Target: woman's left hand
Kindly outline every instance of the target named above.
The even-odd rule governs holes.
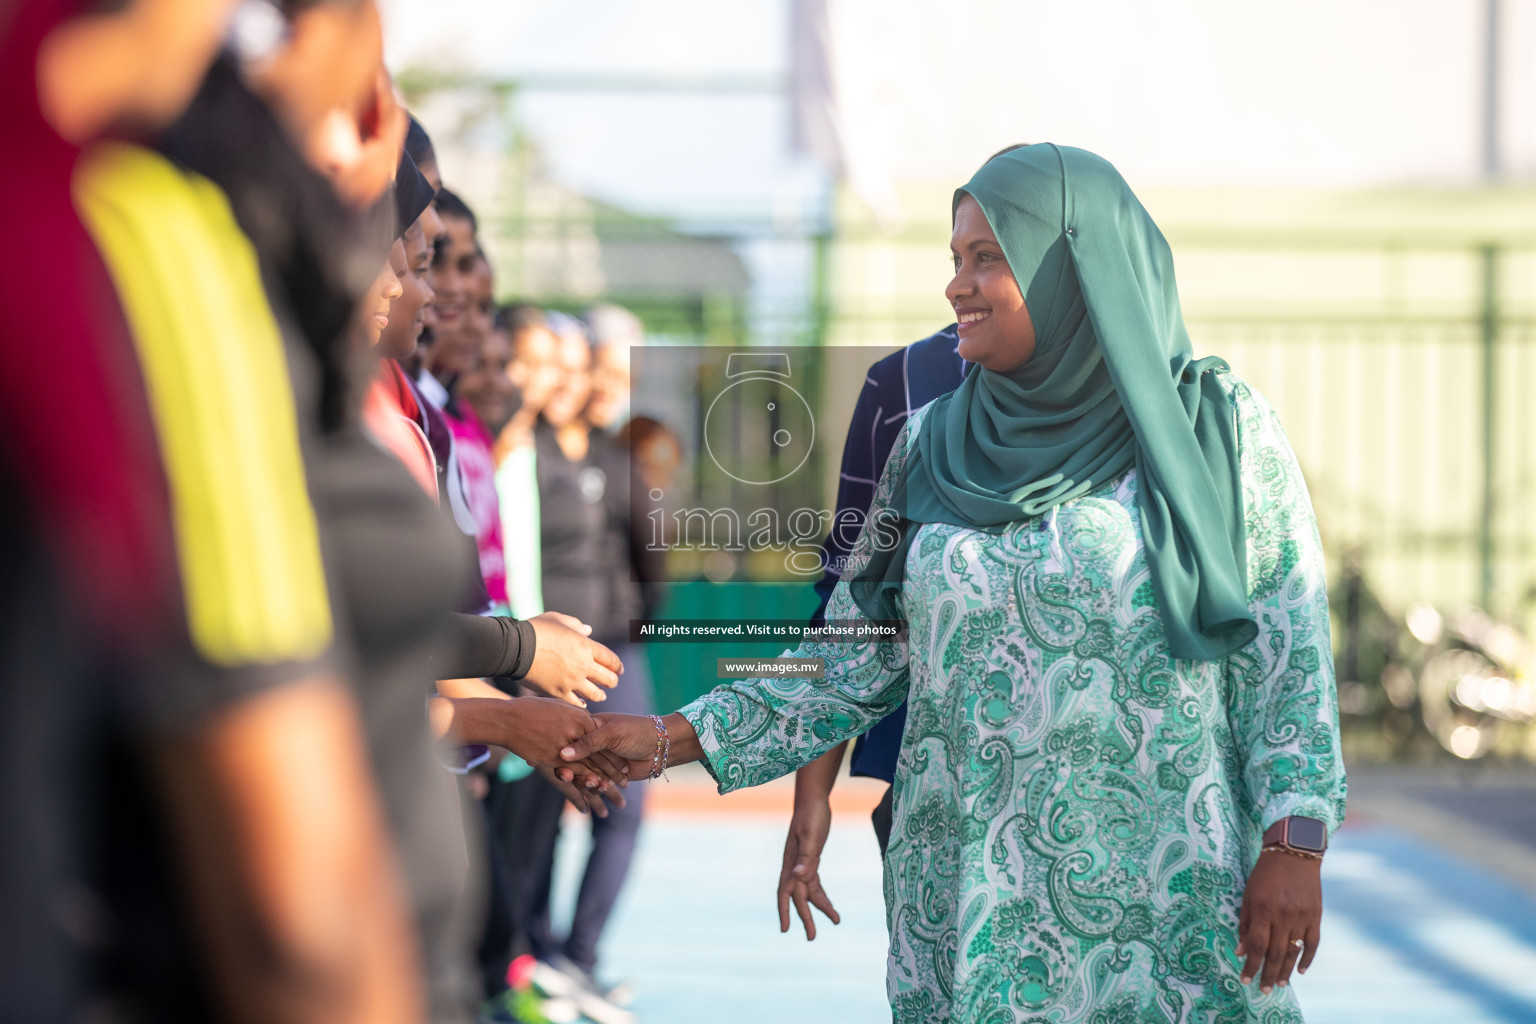
[[[1320,879],[1321,860],[1280,852],[1261,853],[1248,879],[1239,916],[1237,955],[1246,957],[1241,976],[1245,985],[1258,976],[1261,991],[1268,994],[1276,984],[1286,986],[1299,957],[1299,973],[1306,973],[1318,947],[1322,902]]]

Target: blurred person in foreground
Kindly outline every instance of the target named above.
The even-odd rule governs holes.
[[[380,268],[389,254],[398,213],[386,194],[369,203],[347,198],[326,160],[304,151],[292,84],[324,75],[337,62],[326,54],[325,35],[306,37],[300,25],[305,18],[341,16],[346,5],[316,7],[294,19],[296,44],[307,44],[306,60],[291,65],[270,56],[232,55],[214,66],[188,113],[164,135],[163,152],[222,188],[263,276],[287,355],[304,461],[337,626],[347,644],[345,652],[390,833],[386,846],[398,860],[410,906],[423,993],[418,1018],[453,1023],[467,1019],[471,1002],[465,971],[469,927],[479,876],[463,833],[456,783],[440,766],[423,706],[434,646],[442,639],[439,608],[447,607],[465,564],[433,529],[438,520],[429,502],[426,517],[398,495],[414,493],[408,478],[366,434],[361,418],[368,329],[375,331],[401,287],[392,277],[381,290]],[[399,136],[375,158],[399,175]],[[394,99],[387,82],[369,83],[380,95]]]
[[[954,195],[950,300],[958,318],[961,356],[978,366],[958,388],[910,416],[885,466],[868,521],[827,607],[828,620],[906,621],[908,641],[803,642],[791,655],[825,660],[825,677],[729,682],[665,719],[600,715],[601,729],[564,752],[575,759],[605,748],[632,759],[631,774],[700,759],[725,790],[766,782],[801,767],[910,699],[885,860],[890,956],[887,986],[895,1021],[1024,1021],[1054,1016],[1300,1022],[1289,975],[1316,955],[1322,907],[1319,870],[1328,835],[1343,821],[1344,795],[1322,550],[1304,480],[1272,408],[1218,359],[1194,360],[1179,311],[1170,248],[1115,168],[1087,151],[1043,143],[993,157]]]
[[[306,151],[309,82],[330,88],[329,77],[353,65],[328,53],[326,44],[344,40],[349,56],[361,39],[344,31],[362,8],[341,3],[308,8],[293,17],[289,39],[302,58],[231,56],[216,62],[185,115],[163,133],[158,146],[179,164],[194,193],[209,193],[202,180],[218,185],[227,199],[222,217],[235,220],[221,249],[241,256],[246,275],[259,268],[272,311],[240,322],[275,334],[282,349],[256,373],[231,375],[228,380],[296,382],[287,406],[300,442],[337,621],[348,642],[345,654],[393,841],[379,844],[399,857],[415,921],[416,947],[426,984],[426,1016],[431,1020],[463,1021],[474,999],[466,971],[477,878],[463,833],[456,783],[439,765],[422,703],[439,664],[452,674],[459,662],[526,660],[531,647],[511,624],[451,617],[452,589],[475,565],[455,553],[464,550],[402,468],[368,437],[361,416],[368,358],[403,290],[388,261],[393,223],[404,218],[393,203],[361,200],[349,183],[376,173],[345,172],[323,152]],[[403,121],[386,78],[376,69],[367,76],[365,96],[401,123],[400,133],[370,139],[361,150],[397,177],[410,166],[399,157]],[[498,738],[525,719],[472,702],[433,704],[438,725],[478,740],[467,726],[494,723]],[[108,230],[124,221],[128,244],[154,237],[154,218],[132,202],[109,207],[99,221]],[[479,647],[454,632],[455,625],[488,628],[490,644]],[[174,170],[158,175],[170,186],[180,181]],[[120,256],[124,268],[135,264],[129,247]],[[431,189],[417,189],[417,203],[424,207]],[[288,523],[292,516],[274,511],[273,523]],[[303,615],[304,606],[294,603],[288,615]],[[263,409],[284,408],[271,398]]]
[[[100,421],[144,373],[156,434],[100,432],[58,466],[94,471],[93,494],[50,489],[68,522],[78,501],[133,519],[117,488],[158,446],[168,487],[165,529],[175,531],[174,606],[163,604],[159,567],[147,563],[126,592],[114,569],[140,549],[129,530],[122,553],[96,552],[94,591],[113,604],[82,617],[95,600],[32,592],[25,610],[6,602],[7,630],[24,611],[33,637],[54,636],[55,656],[32,664],[23,678],[30,694],[75,716],[67,733],[39,736],[70,759],[46,784],[61,787],[53,820],[33,834],[25,818],[8,816],[10,834],[54,845],[45,875],[4,875],[48,902],[63,935],[17,936],[6,900],[7,934],[7,957],[0,1016],[32,1021],[94,1017],[126,1020],[419,1021],[421,978],[355,708],[345,685],[280,349],[261,287],[218,194],[141,147],[94,146],[77,161],[77,148],[118,130],[153,138],[180,116],[219,46],[229,5],[139,1],[90,15],[74,4],[34,3],[6,14],[4,101],[12,143],[31,144],[29,204],[52,220],[52,235],[22,238],[63,289],[42,347],[57,364],[29,381],[77,431]],[[105,393],[106,407],[74,416],[85,370],[110,367],[124,391]],[[336,90],[350,118],[365,107],[371,69]],[[366,55],[371,4],[342,14]],[[113,277],[104,276],[69,206],[74,198]],[[14,328],[49,290],[3,304]],[[121,443],[133,449],[115,469],[98,463]],[[122,327],[115,284],[133,348],[111,341]],[[346,165],[349,181],[366,183],[369,169]],[[21,693],[22,679],[6,671],[8,693]],[[91,335],[99,344],[90,355],[76,342]],[[7,444],[28,439],[25,428],[7,432]],[[219,473],[228,458],[244,472]],[[93,669],[90,656],[116,654]]]

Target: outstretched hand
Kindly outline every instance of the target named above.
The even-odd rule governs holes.
[[[536,642],[533,661],[523,681],[538,692],[583,708],[587,702],[600,702],[606,699],[605,689],[613,688],[623,670],[622,662],[612,650],[590,639],[591,627],[572,616],[557,612],[546,612],[528,620],[535,632]]]
[[[823,888],[819,878],[819,859],[828,836],[831,820],[831,806],[826,800],[801,802],[797,800],[786,841],[778,888],[778,906],[781,934],[790,929],[790,906],[792,902],[805,929],[807,941],[816,939],[816,926],[811,907],[817,908],[835,924],[840,924],[840,917]]]

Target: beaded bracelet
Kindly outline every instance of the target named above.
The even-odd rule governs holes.
[[[651,764],[650,779],[656,778],[659,773],[665,738],[665,730],[657,716],[651,715],[650,717],[657,730],[656,745]]]
[[[660,716],[649,715],[657,730],[657,749],[653,757],[651,773],[649,777],[652,781],[659,777],[665,781],[670,782],[666,775],[670,754],[670,736]]]
[[[1275,844],[1263,846],[1260,852],[1279,852],[1310,859],[1322,860],[1322,853],[1301,850],[1282,845]]]

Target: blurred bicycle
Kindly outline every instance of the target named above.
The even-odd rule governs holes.
[[[1402,619],[1383,605],[1369,585],[1363,570],[1363,553],[1356,548],[1345,553],[1342,569],[1329,597],[1335,617],[1337,690],[1341,727],[1348,757],[1384,761],[1421,760],[1438,755],[1439,748],[1420,716],[1416,665],[1409,656],[1418,645],[1407,633]]]
[[[1340,619],[1340,645],[1336,659],[1341,727],[1358,748],[1384,760],[1419,759],[1437,754],[1437,747],[1467,762],[1493,754],[1536,761],[1536,648],[1519,630],[1474,607],[1448,614],[1429,602],[1413,603],[1400,618],[1385,608],[1366,582],[1359,550],[1349,552],[1330,599]]]
[[[1461,759],[1472,760],[1495,752],[1536,761],[1536,648],[1519,630],[1473,607],[1448,615],[1426,602],[1411,604],[1404,616],[1408,634],[1420,645],[1422,663],[1417,675],[1417,695],[1422,722],[1443,748]]]

